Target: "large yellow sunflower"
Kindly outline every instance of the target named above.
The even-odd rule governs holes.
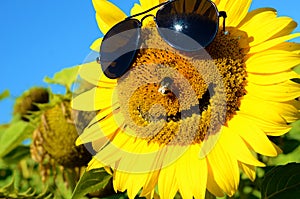
[[[290,124],[300,118],[299,112],[300,104],[296,99],[300,96],[300,86],[291,80],[300,76],[292,69],[300,64],[300,45],[286,41],[300,36],[299,32],[291,35],[297,24],[289,17],[277,17],[275,9],[263,8],[248,12],[251,0],[214,0],[218,10],[227,11],[226,27],[227,35],[220,31],[212,43],[205,49],[211,58],[210,60],[196,55],[192,58],[171,48],[158,34],[150,17],[143,25],[142,47],[139,51],[130,71],[125,76],[118,79],[107,79],[96,61],[82,65],[79,74],[82,78],[95,86],[73,98],[73,109],[87,111],[100,111],[77,141],[77,145],[92,142],[93,148],[97,153],[89,164],[89,169],[107,166],[113,168],[113,183],[116,191],[127,191],[129,198],[134,198],[137,194],[151,198],[156,190],[161,198],[173,198],[178,191],[183,198],[204,198],[207,190],[216,196],[232,195],[237,191],[241,169],[253,181],[255,177],[255,167],[265,165],[257,160],[256,155],[277,156],[281,150],[267,138],[270,136],[279,136],[288,132],[291,128]],[[118,7],[105,0],[93,0],[99,27],[104,34],[114,25],[127,17]],[[158,0],[140,0],[140,4],[135,4],[131,11],[131,15],[144,11],[163,2]],[[176,95],[172,92],[166,94],[161,92],[161,81],[173,77]],[[90,48],[98,52],[102,40],[98,38]],[[199,111],[195,113],[187,112],[196,107]],[[218,89],[217,84],[223,85],[222,89]],[[207,67],[213,63],[214,67]]]

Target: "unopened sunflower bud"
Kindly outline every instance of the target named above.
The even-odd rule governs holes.
[[[49,101],[49,93],[47,89],[46,88],[38,87],[34,87],[29,90],[23,93],[16,101],[14,107],[14,112],[13,110],[14,115],[18,114],[21,115],[21,119],[25,121],[29,121],[28,116],[31,115],[31,112],[38,111],[40,110],[36,104],[48,103]]]

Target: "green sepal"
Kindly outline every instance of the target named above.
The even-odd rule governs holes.
[[[72,195],[72,199],[79,199],[85,196],[86,194],[91,193],[104,189],[108,184],[112,176],[107,173],[103,168],[99,168],[101,169],[95,169],[85,172],[77,184]]]

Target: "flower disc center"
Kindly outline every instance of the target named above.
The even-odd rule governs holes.
[[[145,139],[149,142],[156,142],[160,144],[167,144],[188,145],[192,143],[201,143],[207,134],[212,134],[217,133],[220,129],[235,113],[239,107],[241,97],[245,95],[246,75],[243,50],[240,46],[240,42],[238,38],[230,34],[226,35],[219,33],[212,44],[205,49],[211,57],[210,59],[197,53],[189,54],[175,50],[167,44],[153,28],[145,28],[143,31],[143,43],[134,62],[130,71],[119,80],[117,88],[121,112],[125,117],[125,131],[134,132],[134,136]]]

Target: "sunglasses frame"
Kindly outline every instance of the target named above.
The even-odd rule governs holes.
[[[175,2],[180,0],[171,0],[164,2],[153,7],[145,11],[129,16],[124,19],[126,20],[131,19],[138,16],[145,14],[155,9],[160,7],[159,11],[160,10],[163,9],[163,6],[170,4],[174,2]],[[210,0],[204,0],[210,2],[214,8],[218,16],[218,18],[223,17],[223,32],[226,32],[225,27],[225,20],[227,17],[227,15],[225,11],[218,11],[217,7],[216,7],[215,3]],[[157,17],[152,14],[150,14],[143,17],[140,22],[142,27],[142,23],[144,19],[150,16],[154,17],[155,20],[156,18]],[[124,20],[120,22],[118,23],[120,23],[124,21]]]
[[[160,8],[157,13],[161,10],[167,5],[181,0],[170,0],[165,2],[164,2],[157,5],[147,10],[127,17],[123,20],[114,25],[112,28],[110,28],[108,32],[104,35],[103,40],[104,41],[108,38],[108,33],[114,29],[114,28],[127,21],[135,21],[135,22],[138,26],[137,28],[139,29],[138,34],[136,47],[140,46],[141,41],[140,40],[141,34],[140,30],[143,25],[143,21],[148,17],[153,17],[156,24],[156,26],[159,32],[160,27],[158,27],[157,18],[158,17],[152,14],[148,14],[146,15],[140,20],[133,18],[144,14],[145,14],[157,8]],[[223,16],[223,33],[226,34],[225,25],[225,20],[227,17],[227,15],[225,11],[218,11],[217,7],[216,7],[215,3],[210,0],[205,0],[203,1],[207,1],[212,5],[216,12],[218,20],[217,21],[217,25],[216,23],[217,30],[219,29],[219,18]],[[188,50],[174,45],[170,42],[160,33],[163,39],[172,47],[179,50],[186,51],[196,51],[201,49],[193,50]],[[105,71],[104,73],[108,78],[113,79],[121,77],[122,75],[114,77],[108,77],[108,74],[105,74]],[[99,57],[98,56],[97,61],[99,63],[101,62]],[[218,31],[217,31],[216,30],[214,37],[213,35],[213,39],[214,39]],[[102,44],[100,47],[100,55],[101,53]],[[131,61],[132,63],[134,55],[130,61]],[[208,46],[211,42],[207,45]],[[137,52],[133,53],[136,54],[136,53]],[[204,48],[206,47],[205,45]]]

